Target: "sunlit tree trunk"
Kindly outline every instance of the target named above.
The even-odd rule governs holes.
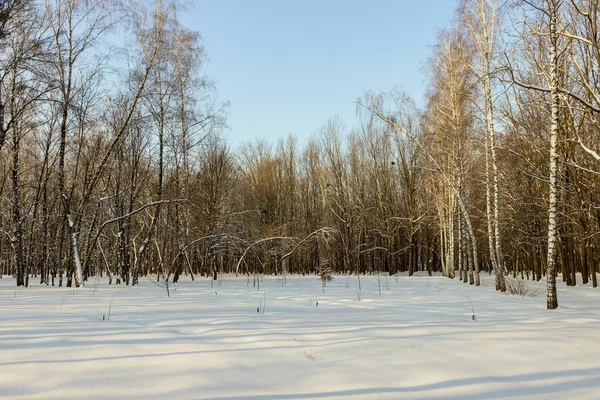
[[[548,9],[550,21],[550,79],[551,101],[551,121],[550,144],[550,161],[549,191],[548,214],[548,238],[546,275],[547,281],[547,309],[556,309],[558,305],[556,286],[556,253],[557,231],[557,174],[558,156],[557,147],[559,120],[559,104],[560,100],[559,96],[558,77],[558,55],[557,44],[558,36],[557,32],[558,10],[558,0],[548,0]]]

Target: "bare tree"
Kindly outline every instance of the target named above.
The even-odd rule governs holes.
[[[488,231],[488,243],[491,263],[496,275],[496,289],[505,292],[506,288],[504,277],[505,270],[501,248],[499,190],[499,183],[496,150],[496,135],[494,109],[494,105],[492,97],[492,70],[498,31],[498,5],[496,0],[464,0],[461,5],[460,9],[463,22],[467,27],[476,50],[476,61],[478,65],[473,68],[478,77],[483,95],[484,111],[484,119],[486,123],[487,133],[485,142],[486,160],[486,200]]]
[[[406,115],[410,115],[410,109],[414,107],[414,103],[404,93],[393,97],[391,101],[393,109],[389,109],[389,104],[385,104],[385,95],[378,95],[368,94],[365,100],[359,101],[359,105],[364,107],[390,126],[396,134],[408,135],[424,153],[450,189],[455,197],[459,207],[460,214],[466,225],[466,230],[471,242],[471,250],[467,256],[470,257],[471,266],[478,266],[478,258],[476,241],[471,219],[467,211],[466,205],[464,201],[464,197],[459,188],[448,176],[440,164],[427,149],[418,137],[414,136],[411,131],[405,128]],[[477,279],[474,283],[478,285],[480,281]]]
[[[559,118],[560,96],[558,84],[559,65],[558,54],[558,35],[557,31],[559,7],[560,3],[558,0],[547,0],[548,6],[550,50],[550,75],[551,107],[550,162],[549,191],[548,216],[548,241],[547,264],[547,309],[556,309],[558,306],[556,287],[556,266],[557,216],[557,172],[558,156],[557,147],[559,123]]]

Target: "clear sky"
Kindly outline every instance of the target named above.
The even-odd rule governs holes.
[[[436,37],[436,29],[445,27],[453,17],[457,0],[194,0],[192,7],[181,16],[185,26],[201,32],[209,59],[205,73],[215,81],[220,98],[231,102],[228,120],[229,129],[228,136],[234,145],[257,138],[266,138],[274,144],[277,138],[293,133],[303,144],[330,116],[338,115],[350,127],[355,121],[355,100],[368,90],[385,90],[399,85],[421,103],[426,79],[421,71]]]

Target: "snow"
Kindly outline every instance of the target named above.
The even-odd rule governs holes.
[[[184,281],[171,287],[171,295],[148,279],[140,279],[140,287],[109,286],[105,279],[91,279],[83,289],[38,286],[15,288],[15,280],[6,276],[0,280],[0,398],[8,399],[392,399],[600,399],[600,290],[585,286],[570,288],[559,285],[559,310],[545,310],[544,281],[527,284],[542,289],[536,297],[515,297],[495,292],[492,277],[484,276],[481,288],[438,276],[421,275],[410,277],[361,277],[362,291],[357,290],[357,277],[337,276],[323,291],[318,278],[290,276],[285,286],[275,277],[264,277],[259,290],[245,277],[224,276],[213,288],[209,280]]]

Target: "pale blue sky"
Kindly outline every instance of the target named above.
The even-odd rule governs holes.
[[[201,32],[209,59],[206,74],[215,81],[220,98],[231,102],[228,121],[230,129],[228,136],[234,145],[257,138],[266,138],[274,144],[277,138],[293,133],[303,143],[331,116],[338,115],[350,127],[355,121],[355,100],[368,90],[385,90],[399,85],[421,103],[426,79],[421,69],[435,41],[436,29],[445,27],[453,17],[456,0],[321,0],[195,0],[193,7],[181,16],[185,26]]]

